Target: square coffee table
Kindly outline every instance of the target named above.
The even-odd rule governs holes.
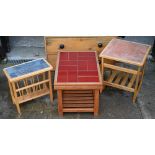
[[[99,92],[102,88],[102,80],[98,63],[97,56],[96,52],[85,51],[81,52],[72,51],[66,52],[68,51],[59,51],[58,54],[56,69],[55,74],[54,88],[57,90],[58,98],[58,110],[60,115],[63,115],[64,112],[92,112],[95,114],[93,115],[98,115],[99,101]]]
[[[101,53],[100,56],[102,59],[102,68],[103,84],[106,86],[111,86],[116,88],[125,90],[134,93],[133,99],[133,103],[134,103],[139,92],[141,87],[144,74],[144,69],[146,64],[146,60],[148,55],[151,48],[151,46],[149,45],[134,42],[118,39],[112,39],[109,43],[104,49]],[[111,60],[117,62],[112,64],[109,63],[105,63],[105,60]]]

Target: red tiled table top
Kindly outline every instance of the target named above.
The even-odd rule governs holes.
[[[151,47],[150,45],[147,45],[139,43],[129,41],[118,39],[112,39],[103,51],[101,52],[100,57],[109,58],[113,59],[114,60],[118,60],[126,62],[127,61],[133,64],[142,65],[143,65],[144,62],[149,51]]]
[[[59,62],[58,69],[57,82],[99,82],[99,78],[97,65],[96,58],[96,53],[94,52],[60,52]]]

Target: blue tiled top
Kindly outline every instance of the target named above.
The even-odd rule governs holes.
[[[49,67],[49,66],[43,59],[39,59],[39,60],[32,61],[22,64],[21,64],[17,66],[6,68],[6,70],[11,78],[19,77],[30,73],[44,69]]]

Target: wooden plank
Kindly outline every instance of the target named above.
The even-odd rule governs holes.
[[[94,108],[63,108],[63,112],[94,112]]]
[[[80,103],[85,104],[86,103],[90,104],[95,102],[92,100],[83,100],[85,101],[79,100],[75,100],[73,101],[63,101],[63,104],[67,104],[72,103],[70,104],[78,103],[76,104]]]
[[[33,96],[32,94],[30,95],[24,95],[20,97],[18,97],[18,100],[20,104],[31,100],[39,97],[44,96],[49,94],[49,90],[44,90],[46,89],[38,91],[34,93],[33,92]]]
[[[130,74],[126,74],[121,83],[122,86],[126,86],[125,85],[128,79],[129,75]]]
[[[70,94],[68,93],[73,94],[84,94],[82,93],[87,94],[85,93],[89,94],[94,92],[91,90],[64,90],[63,93],[66,94]]]
[[[94,104],[63,104],[63,107],[66,108],[71,108],[76,107],[74,108],[78,107],[81,108],[79,107],[83,108],[87,108],[90,107],[88,108],[94,107]]]
[[[104,63],[104,67],[106,68],[110,68],[111,69],[120,71],[133,74],[137,74],[137,71],[132,69],[125,68],[117,66],[115,66],[110,64]]]
[[[69,37],[65,37],[61,36],[59,37],[45,37],[45,49],[47,57],[48,62],[54,67],[55,70],[56,66],[56,59],[59,50],[61,50],[60,47],[59,49],[60,44],[64,44],[64,48],[63,50],[68,51],[97,51],[98,56],[100,53],[113,38],[116,38],[113,36],[92,36],[88,37],[88,36],[83,37],[85,36]],[[98,47],[98,43],[100,42],[104,45],[100,48]],[[109,60],[106,60],[106,62],[109,62]]]
[[[80,97],[82,96],[78,97],[80,96],[76,97],[70,96],[72,97],[63,97],[63,101],[74,101],[83,100],[81,101],[88,100],[93,100],[93,97]]]
[[[127,87],[131,88],[133,85],[135,81],[136,77],[136,75],[133,75]]]
[[[42,81],[34,84],[28,85],[28,86],[17,89],[16,88],[16,92],[18,92],[22,90],[23,90],[37,86],[41,84],[49,82],[49,80],[44,80],[46,81]]]
[[[91,93],[86,94],[82,93],[80,94],[63,94],[63,97],[71,97],[69,96],[76,97],[93,97],[93,94]]]
[[[53,103],[53,95],[52,82],[52,78],[51,71],[49,71],[48,74],[49,84],[48,82],[49,86],[50,96],[51,103]],[[46,87],[45,86],[45,88],[46,88]]]
[[[94,90],[94,116],[97,116],[98,115],[99,105],[99,90]]]
[[[121,80],[124,74],[122,72],[120,73],[119,74],[114,82],[114,83],[119,84],[119,83]]]
[[[113,86],[111,87],[117,88],[123,90],[129,91],[130,92],[134,92],[134,89],[133,88],[129,88],[125,86],[113,83],[110,83],[106,81],[104,81],[104,84],[108,86]]]
[[[59,115],[63,116],[63,110],[62,97],[62,90],[57,90],[58,100],[58,107]]]
[[[113,82],[113,81],[115,77],[118,72],[119,71],[114,70],[113,69],[112,74],[109,78],[108,81],[109,83]]]

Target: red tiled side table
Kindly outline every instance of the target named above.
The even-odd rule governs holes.
[[[135,93],[134,94],[133,99],[133,104],[136,100],[136,98],[141,87],[144,74],[144,70],[146,63],[146,59],[148,55],[151,48],[151,46],[149,45],[134,42],[118,39],[112,39],[109,43],[101,53],[100,56],[102,59],[102,66],[103,84],[109,86]],[[107,60],[111,60],[117,62],[113,64],[109,64],[104,61]]]
[[[96,52],[75,52],[59,51],[58,54],[56,69],[55,74],[54,88],[57,90],[58,98],[58,107],[59,115],[63,115],[64,112],[92,112],[95,114],[93,115],[98,115],[99,103],[99,92],[102,88],[102,80],[98,63],[97,59],[97,55]]]

